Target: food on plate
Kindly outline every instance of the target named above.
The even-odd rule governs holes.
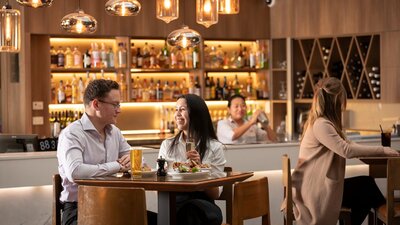
[[[146,172],[151,171],[151,169],[147,164],[143,164],[141,170]]]
[[[207,168],[211,168],[209,164],[202,164],[197,162],[193,160],[190,160],[186,162],[174,162],[173,165],[173,169],[176,170],[177,170],[182,173],[189,172],[193,173],[201,171],[201,169]]]

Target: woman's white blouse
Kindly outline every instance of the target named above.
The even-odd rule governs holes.
[[[232,140],[232,139],[234,132],[233,130],[238,127],[238,125],[230,116],[229,118],[222,120],[218,121],[217,128],[217,134],[218,140],[225,144],[245,144],[262,142],[267,140],[267,132],[258,127],[256,124],[252,125],[244,134],[237,139],[236,140]]]

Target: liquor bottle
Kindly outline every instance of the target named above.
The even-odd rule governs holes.
[[[224,82],[222,87],[222,91],[223,99],[226,100],[230,97],[228,87],[227,77],[225,75],[224,77]]]
[[[210,50],[209,55],[210,67],[213,68],[218,68],[219,66],[219,64],[217,56],[216,48],[215,46],[211,46],[211,52]]]
[[[177,53],[177,48],[173,48],[170,53],[170,68],[174,69],[178,68],[177,56],[176,51]]]
[[[73,68],[81,68],[83,67],[82,56],[81,52],[79,51],[77,47],[74,47],[73,54],[72,52],[73,56]]]
[[[241,89],[237,74],[235,74],[235,78],[233,84],[233,89],[235,94],[241,94]]]
[[[50,131],[50,136],[53,137],[54,131],[54,127],[55,117],[54,112],[51,112],[49,117]]]
[[[187,47],[184,53],[185,68],[191,69],[192,67],[193,69],[193,54],[190,48],[188,47]]]
[[[182,82],[180,84],[180,90],[183,95],[187,94],[189,93],[189,89],[187,85],[186,80],[185,78],[182,78]]]
[[[137,66],[137,52],[134,46],[134,43],[131,43],[131,66],[132,68],[136,68]]]
[[[127,100],[127,86],[126,82],[124,78],[124,74],[122,73],[120,73],[119,76],[119,87],[120,85],[121,98],[122,102],[126,102]]]
[[[118,59],[117,63],[118,61],[117,67],[120,68],[126,68],[127,64],[127,53],[126,49],[124,45],[124,43],[120,42],[118,45],[118,49],[117,53]]]
[[[57,52],[58,61],[57,62],[57,67],[59,67],[63,68],[65,64],[65,57],[64,52],[61,46],[60,46]]]
[[[214,80],[214,78],[212,77],[210,77],[210,98],[211,100],[215,100],[216,98],[216,86]]]
[[[84,99],[84,94],[85,88],[82,77],[80,77],[78,83],[78,101],[79,103],[83,103]]]
[[[114,68],[115,66],[115,59],[113,49],[110,47],[107,53],[107,57],[108,67],[110,68]]]
[[[100,52],[98,48],[98,44],[96,43],[92,43],[92,67],[95,68],[100,68],[102,66],[101,63],[101,59]]]
[[[101,63],[101,67],[104,68],[108,68],[109,66],[108,59],[108,55],[106,49],[106,47],[104,43],[101,43],[100,55]]]
[[[170,62],[169,57],[169,52],[167,44],[167,43],[165,40],[164,46],[161,50],[160,54],[158,58],[160,68],[163,68],[168,69],[169,67]]]
[[[149,96],[150,101],[155,101],[157,97],[156,94],[157,96],[156,84],[154,84],[154,80],[152,76],[150,79],[150,82],[148,88],[149,95],[150,97]]]
[[[161,86],[161,82],[162,81],[158,80],[155,88],[156,92],[156,101],[163,101],[164,98],[162,84]]]
[[[72,103],[72,89],[71,85],[68,80],[66,80],[65,87],[65,103],[69,104]]]
[[[177,68],[180,69],[184,69],[185,67],[185,60],[184,55],[182,51],[182,48],[180,47],[178,47],[176,53]]]
[[[199,81],[199,77],[197,75],[195,78],[194,91],[193,95],[194,94],[200,96],[201,96],[201,86]]]
[[[50,67],[53,68],[57,68],[58,66],[58,57],[57,52],[53,46],[51,46],[50,49]]]
[[[65,88],[63,82],[63,80],[60,80],[59,83],[59,85],[57,93],[57,101],[59,104],[64,103],[65,103]]]
[[[176,80],[175,82],[174,80],[173,85],[171,89],[172,91],[172,99],[170,100],[178,99],[178,98],[181,94],[182,89],[179,88]]]
[[[243,56],[242,67],[243,68],[250,68],[250,63],[249,54],[247,48],[248,47],[243,47],[242,58]]]
[[[71,51],[70,47],[67,47],[65,53],[64,52],[65,56],[65,63],[64,67],[67,68],[72,68],[74,63],[72,51]]]
[[[145,79],[143,80],[142,91],[142,101],[147,102],[150,100],[150,94],[148,88],[147,80]]]
[[[137,96],[136,100],[138,101],[142,101],[142,97],[143,89],[142,84],[138,75],[136,78],[136,83],[135,83],[137,86]]]
[[[255,96],[253,86],[253,80],[251,75],[249,74],[247,79],[246,86],[246,94],[248,99],[254,99]]]
[[[230,66],[230,60],[227,52],[225,50],[224,55],[223,62],[223,66],[222,64],[223,69],[228,69]]]
[[[172,101],[173,97],[173,93],[171,87],[170,89],[169,82],[167,81],[165,81],[163,89],[163,100],[166,101]]]
[[[223,68],[224,62],[224,52],[221,45],[218,45],[216,52],[217,62],[218,62],[217,65],[218,68]]]
[[[131,101],[137,101],[137,97],[138,93],[137,94],[138,90],[138,86],[136,82],[135,84],[134,78],[131,78]]]
[[[215,91],[215,97],[216,95],[215,99],[217,100],[221,100],[225,99],[223,97],[223,89],[220,84],[220,80],[218,77],[217,79]]]
[[[208,76],[208,74],[206,74],[205,82],[204,97],[205,100],[210,100],[211,98],[211,89],[210,80]]]
[[[59,120],[60,116],[60,112],[56,113],[54,115],[54,124],[53,122],[54,126],[52,136],[54,137],[58,137],[60,133],[61,129],[61,125]]]
[[[193,53],[192,60],[193,68],[196,69],[200,67],[200,59],[199,50],[197,46],[196,45],[193,49],[192,55]]]
[[[56,86],[55,82],[53,78],[53,76],[51,73],[51,104],[55,104],[57,103],[57,99]]]
[[[142,51],[143,57],[143,63],[142,67],[145,68],[150,68],[150,49],[147,42],[145,42],[145,46],[144,44]]]
[[[71,103],[74,104],[78,103],[79,99],[78,101],[78,81],[76,80],[76,76],[74,73],[73,76],[71,83],[71,92],[72,90],[71,97]]]
[[[149,56],[149,60],[150,64],[149,68],[159,68],[158,62],[157,61],[157,57],[155,49],[153,45],[152,44],[150,49]]]
[[[195,93],[194,89],[194,85],[193,76],[190,76],[188,86],[188,92],[189,94],[193,94]]]
[[[83,58],[83,67],[86,68],[91,68],[91,56],[88,49],[87,51],[86,49],[86,51]]]
[[[256,57],[257,59],[256,54],[256,45],[253,43],[249,53],[249,67],[252,68],[256,68],[257,64]]]
[[[137,48],[137,55],[136,53],[137,63],[136,68],[143,68],[143,55],[141,53],[141,49],[139,48]]]
[[[245,64],[244,60],[245,62],[243,51],[243,47],[241,43],[239,45],[239,50],[237,58],[237,68],[243,68]]]

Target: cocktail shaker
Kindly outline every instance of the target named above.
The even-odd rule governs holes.
[[[268,125],[269,124],[269,120],[267,116],[264,112],[262,112],[258,115],[257,120],[258,122],[264,125]]]

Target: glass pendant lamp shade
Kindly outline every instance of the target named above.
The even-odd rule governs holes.
[[[141,8],[141,4],[136,0],[110,0],[106,3],[105,8],[105,10],[108,14],[116,16],[135,16],[139,14]]]
[[[178,18],[179,16],[179,0],[156,0],[156,17],[161,20],[162,20],[167,23],[168,23]]]
[[[217,23],[218,21],[218,0],[196,0],[196,19],[197,23],[201,24],[208,28],[212,25]]]
[[[219,0],[218,7],[218,13],[221,14],[238,14],[239,12],[239,0]]]
[[[21,21],[20,12],[17,10],[11,8],[7,1],[6,5],[0,9],[0,52],[19,52],[21,44],[21,29],[20,25]]]
[[[96,31],[97,27],[97,23],[96,19],[92,16],[84,13],[84,11],[80,9],[79,9],[75,12],[67,15],[62,18],[61,23],[61,27],[68,32],[81,34],[82,33],[93,33]]]
[[[178,46],[184,48],[189,47],[193,47],[199,44],[201,40],[201,36],[197,31],[190,29],[189,28],[189,27],[184,25],[182,28],[171,32],[168,36],[167,39],[168,44],[172,46]]]
[[[53,1],[54,0],[15,0],[20,4],[26,6],[32,7],[35,8],[44,7],[48,7],[52,5]]]

